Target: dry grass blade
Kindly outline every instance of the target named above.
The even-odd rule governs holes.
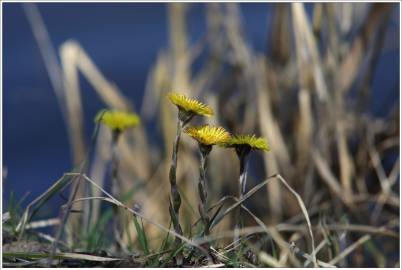
[[[63,80],[66,98],[65,103],[67,111],[67,123],[69,135],[70,145],[72,151],[74,164],[78,164],[83,160],[85,153],[85,144],[83,132],[83,112],[79,86],[78,70],[76,68],[76,59],[78,56],[77,50],[70,49],[70,42],[65,42],[60,49],[60,55],[63,74]]]
[[[50,235],[39,232],[35,232],[35,233],[38,237],[43,239],[51,243],[53,243],[55,240],[55,238]],[[67,249],[68,248],[67,244],[66,244],[63,242],[60,241],[57,243],[61,245],[64,246],[62,247]]]
[[[281,268],[285,267],[285,265],[282,265],[280,261],[276,260],[275,258],[264,252],[260,252],[258,256],[259,260],[263,263],[267,265],[272,267]]]
[[[381,160],[380,156],[377,150],[374,145],[373,140],[374,140],[374,136],[375,135],[370,132],[367,136],[367,141],[370,159],[375,170],[381,186],[383,193],[389,193],[389,190],[391,187],[390,183],[383,166]]]
[[[92,261],[104,262],[109,261],[113,261],[122,260],[118,258],[103,257],[91,255],[74,253],[57,253],[56,256],[67,259],[76,259]]]
[[[203,268],[218,268],[225,267],[225,264],[221,263],[217,263],[219,264],[212,264],[200,267]]]
[[[350,194],[346,193],[339,184],[337,180],[331,171],[328,165],[325,160],[320,154],[317,150],[313,150],[312,153],[314,162],[318,171],[321,176],[321,177],[333,192],[347,205],[351,205],[350,198]]]
[[[44,61],[45,66],[49,76],[52,87],[55,93],[64,118],[66,120],[65,96],[63,86],[62,71],[59,63],[58,63],[56,51],[52,45],[48,32],[45,26],[44,22],[36,5],[32,3],[24,3],[22,6],[30,25]]]
[[[399,234],[390,230],[388,230],[384,227],[379,227],[379,228],[371,226],[354,224],[327,224],[325,229],[332,231],[341,231],[358,232],[370,234],[380,235],[394,238],[399,239]],[[279,224],[276,226],[279,231],[296,231],[303,230],[306,229],[302,226],[298,225],[283,224]],[[320,228],[319,227],[313,227],[315,231],[316,230]]]
[[[118,258],[113,258],[97,256],[85,254],[75,253],[56,253],[53,258],[58,259],[73,259],[80,260],[95,261],[100,262],[115,261],[122,260]],[[38,259],[49,258],[49,254],[47,253],[33,252],[4,252],[3,255],[5,257],[17,258],[34,259]]]
[[[79,69],[92,85],[104,102],[110,107],[122,110],[127,110],[131,107],[115,85],[106,79],[78,43],[72,40],[64,42],[60,49],[60,53],[61,57],[64,61],[63,69],[73,69],[76,73]],[[79,97],[79,92],[77,78],[73,76],[70,76],[65,79],[70,83],[69,86],[75,86],[75,88],[67,89],[71,95],[76,98],[70,103],[75,106],[82,103]]]
[[[338,157],[340,165],[340,170],[341,182],[343,189],[348,194],[352,195],[352,178],[354,170],[352,161],[348,147],[344,120],[345,116],[338,117],[336,121],[337,142],[338,152]],[[346,110],[338,107],[337,111],[344,111]],[[338,106],[343,106],[342,104]],[[339,92],[340,95],[340,91]]]
[[[298,136],[297,141],[298,166],[303,168],[308,166],[309,164],[311,148],[310,146],[311,144],[313,132],[315,128],[314,123],[312,109],[312,96],[307,89],[302,86],[302,87],[298,93],[298,99],[300,119],[296,127]]]
[[[398,157],[398,158],[395,162],[393,167],[388,177],[391,187],[395,184],[398,179],[398,177],[400,173],[400,157]]]
[[[189,94],[190,84],[190,72],[191,68],[189,68],[190,60],[188,50],[188,45],[186,25],[186,17],[185,19],[186,9],[188,8],[186,4],[170,3],[168,7],[169,23],[170,29],[170,39],[171,51],[173,59],[173,64],[172,89],[180,89],[185,94]]]
[[[393,232],[382,229],[370,227],[366,229],[366,226],[358,225],[351,227],[348,225],[336,224],[334,225],[326,225],[329,227],[325,229],[332,231],[342,231],[361,232],[370,234],[377,235],[385,236],[394,238],[399,239],[399,235]],[[224,238],[231,238],[234,234],[234,230],[228,231],[223,231],[216,235],[212,235],[208,237],[201,239],[196,242],[201,244],[209,241],[213,241]],[[276,231],[282,232],[301,231],[305,230],[305,226],[295,225],[289,225],[285,226],[280,225],[273,227]],[[266,233],[266,229],[259,226],[252,226],[250,227],[246,227],[239,231],[239,235],[246,235],[254,233]],[[318,230],[321,228],[317,227],[313,227],[314,230]],[[269,230],[272,227],[267,227]]]
[[[338,80],[340,83],[340,91],[346,91],[351,89],[351,85],[358,76],[359,71],[366,55],[365,53],[373,40],[373,38],[377,33],[382,21],[388,16],[392,9],[392,5],[384,3],[374,3],[376,4],[362,7],[369,9],[369,10],[361,27],[362,28],[357,37],[353,41],[347,54],[343,57],[343,61],[340,63],[338,75]]]
[[[35,221],[28,224],[27,224],[25,228],[28,229],[34,229],[46,227],[58,225],[60,224],[60,219],[58,218],[51,218],[51,219]]]
[[[288,151],[278,124],[272,114],[271,102],[268,90],[268,84],[264,76],[267,72],[265,62],[263,59],[258,59],[259,75],[261,83],[256,86],[261,88],[257,92],[259,123],[262,135],[268,139],[268,141],[276,142],[274,146],[273,154],[263,156],[265,164],[266,175],[270,175],[279,172],[279,163],[286,167],[290,168],[289,161]],[[268,196],[269,204],[274,216],[274,219],[279,220],[279,217],[282,215],[283,195],[278,182],[274,182],[267,186],[267,192],[273,196]]]
[[[312,67],[312,71],[314,78],[315,85],[315,89],[320,100],[325,102],[328,98],[328,92],[326,84],[324,78],[322,66],[321,67],[319,52],[310,26],[308,20],[307,15],[305,11],[303,3],[292,3],[291,6],[293,17],[294,25],[293,23],[294,32],[296,36],[297,49],[300,61],[304,61],[298,64],[308,64],[311,60]],[[303,55],[310,55],[311,59],[302,59]],[[304,49],[309,52],[307,54],[300,51],[298,51]],[[305,70],[300,66],[300,71]]]
[[[371,236],[369,235],[365,235],[359,239],[354,243],[350,246],[344,250],[342,252],[329,262],[329,263],[334,265],[344,258],[352,252],[358,247],[363,244],[367,241],[371,239]]]
[[[317,263],[316,254],[314,237],[311,224],[307,210],[299,194],[287,184],[287,182],[279,175],[276,176],[297,199],[300,207],[304,215],[308,226],[309,232],[311,238],[312,254],[312,258],[314,262],[314,266],[317,267]]]
[[[306,259],[311,262],[312,261],[315,259],[310,255],[300,250],[297,246],[293,245],[291,245],[291,248],[293,251],[294,252],[300,256],[304,257]],[[317,261],[317,265],[322,266],[320,267],[332,268],[336,268],[335,266],[329,263],[326,263],[322,261],[318,260]]]

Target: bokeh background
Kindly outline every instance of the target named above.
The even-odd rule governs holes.
[[[4,166],[8,181],[4,182],[4,200],[6,204],[11,190],[18,197],[25,195],[26,191],[30,191],[26,202],[40,194],[63,172],[70,170],[73,164],[66,127],[37,44],[21,4],[6,3],[4,7],[3,59],[4,73],[3,111],[4,115]],[[102,72],[109,80],[113,81],[136,108],[141,108],[147,80],[150,70],[157,59],[159,51],[169,47],[169,36],[167,4],[82,4],[38,4],[39,8],[53,44],[57,50],[67,39],[74,39],[79,42]],[[269,12],[272,8],[265,4],[241,4],[241,12],[245,19],[245,31],[253,47],[262,53],[266,50]],[[85,103],[84,115],[85,119],[85,137],[88,142],[94,128],[93,117],[98,111],[105,106],[86,80],[81,77],[80,82],[82,97]],[[205,4],[194,4],[189,6],[187,18],[189,41],[194,44],[206,34]],[[151,119],[149,137],[156,143],[160,142],[160,135]]]
[[[6,209],[10,200],[22,200],[22,206],[26,206],[66,172],[73,170],[85,156],[94,128],[94,117],[99,110],[106,107],[130,108],[139,113],[143,123],[140,128],[129,133],[120,144],[122,164],[121,169],[127,189],[136,193],[128,203],[139,205],[145,213],[167,223],[168,180],[167,175],[175,125],[175,109],[165,98],[166,91],[175,90],[198,98],[215,107],[216,117],[207,122],[222,125],[234,133],[253,133],[266,137],[272,149],[269,153],[253,155],[250,172],[249,188],[274,173],[280,173],[302,196],[316,224],[326,215],[329,223],[355,223],[388,227],[399,232],[399,167],[395,167],[399,160],[400,13],[398,4],[349,3],[323,4],[277,4],[273,3],[227,4],[88,4],[82,3],[38,4],[33,7],[15,3],[5,3],[3,9],[3,205]],[[265,191],[248,204],[268,224],[283,222],[301,213],[295,201],[279,184],[270,184]],[[236,192],[237,162],[235,154],[218,148],[211,156],[209,177],[213,200]],[[179,183],[189,199],[183,210],[187,222],[194,221],[191,206],[196,204],[197,158],[196,147],[190,139],[184,137],[179,162]],[[96,178],[107,188],[110,156],[110,134],[102,128],[95,149],[90,159],[89,175]],[[87,78],[97,72],[85,61],[78,75],[81,110],[77,103],[66,105],[76,86],[63,71],[61,64],[77,62],[88,57],[102,76],[94,78],[99,90]],[[70,82],[61,86],[61,98],[57,96],[37,40],[32,32],[40,29],[47,59],[56,59],[54,73]],[[389,267],[399,260],[399,245],[395,242],[378,244]],[[58,213],[63,197],[57,195],[49,205],[38,213],[38,217],[51,217]],[[379,259],[368,257],[367,261],[358,257],[346,262],[354,266],[364,265],[379,266]],[[357,236],[353,234],[339,245],[344,247],[356,240]],[[384,189],[384,179],[391,179],[391,186]],[[61,58],[63,45],[66,54]]]

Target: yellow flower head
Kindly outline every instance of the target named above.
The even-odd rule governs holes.
[[[205,145],[209,145],[222,144],[226,142],[230,139],[230,134],[222,127],[217,127],[206,125],[202,126],[194,127],[189,127],[184,130],[184,132],[191,136],[192,138],[196,140],[201,144]]]
[[[137,126],[140,122],[139,116],[134,113],[131,113],[122,111],[106,110],[101,110],[97,115],[95,119],[95,122],[100,122],[114,131],[118,131],[120,132],[125,130],[125,129]]]
[[[255,135],[235,135],[230,138],[225,144],[227,147],[231,147],[248,146],[252,149],[256,150],[260,150],[269,151],[270,149],[265,139],[260,137],[256,137]]]
[[[214,114],[213,109],[209,106],[198,101],[194,99],[189,98],[182,94],[171,92],[169,94],[168,92],[168,97],[173,104],[177,106],[180,110],[183,110],[187,112],[199,115],[201,115],[209,117],[213,115]]]

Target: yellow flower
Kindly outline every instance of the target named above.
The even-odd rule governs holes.
[[[184,132],[191,136],[192,138],[196,140],[201,144],[205,145],[209,145],[222,144],[226,142],[230,139],[230,134],[222,127],[217,127],[206,125],[202,126],[194,127],[189,127],[184,130]]]
[[[252,149],[259,150],[269,151],[270,149],[265,139],[260,137],[256,137],[255,135],[235,135],[230,138],[225,144],[227,147],[231,147],[248,146]]]
[[[95,119],[95,122],[100,122],[114,131],[118,131],[120,132],[125,130],[125,129],[137,126],[140,122],[139,116],[134,113],[126,112],[122,111],[106,110],[101,110],[97,115]]]
[[[198,101],[187,97],[182,94],[171,92],[169,94],[168,92],[168,97],[173,104],[177,106],[180,110],[183,110],[187,112],[199,115],[201,115],[209,117],[213,115],[214,114],[213,109],[209,106]]]

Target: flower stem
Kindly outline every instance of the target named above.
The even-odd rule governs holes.
[[[111,187],[112,195],[114,196],[118,196],[120,191],[120,184],[118,178],[118,170],[119,164],[117,150],[118,152],[118,147],[117,147],[120,134],[120,132],[118,131],[113,131],[112,136],[112,152],[111,167],[112,165],[111,172],[111,178],[112,182],[111,183]]]
[[[204,226],[204,236],[209,235],[209,226],[210,220],[208,215],[207,196],[206,179],[206,175],[207,157],[212,148],[212,146],[199,144],[199,146],[201,162],[200,169],[200,175],[198,187],[200,200],[199,207],[200,216]]]
[[[179,221],[179,211],[181,203],[181,198],[177,186],[176,178],[177,160],[179,144],[180,139],[183,126],[183,122],[179,119],[177,121],[177,128],[176,135],[173,146],[172,163],[170,168],[169,177],[171,188],[171,198],[169,207],[169,211],[174,228],[175,232],[180,235],[184,234],[183,233]],[[177,244],[181,244],[181,239],[176,236],[175,243]]]
[[[248,162],[248,158],[247,153],[246,155],[242,155],[240,158],[240,169],[239,188],[239,199],[243,199],[242,198],[245,193],[247,180]]]
[[[238,195],[240,201],[243,197],[245,193],[247,180],[248,162],[248,155],[250,151],[250,148],[246,147],[240,147],[236,149],[240,164],[240,174],[239,178]],[[241,212],[241,208],[242,204],[240,204],[236,210],[235,217],[236,222],[235,229],[235,241],[239,241],[239,231],[242,227],[243,220],[242,219]]]
[[[118,150],[118,142],[121,132],[118,130],[112,130],[112,146],[111,169],[111,192],[113,196],[117,198],[120,194],[121,190],[121,184],[119,180],[118,167],[119,169]],[[120,236],[120,232],[122,227],[122,225],[119,221],[120,216],[118,207],[113,207],[113,210],[115,218],[112,222],[112,226],[116,241],[115,240],[116,247],[118,250],[121,248],[118,240]]]

